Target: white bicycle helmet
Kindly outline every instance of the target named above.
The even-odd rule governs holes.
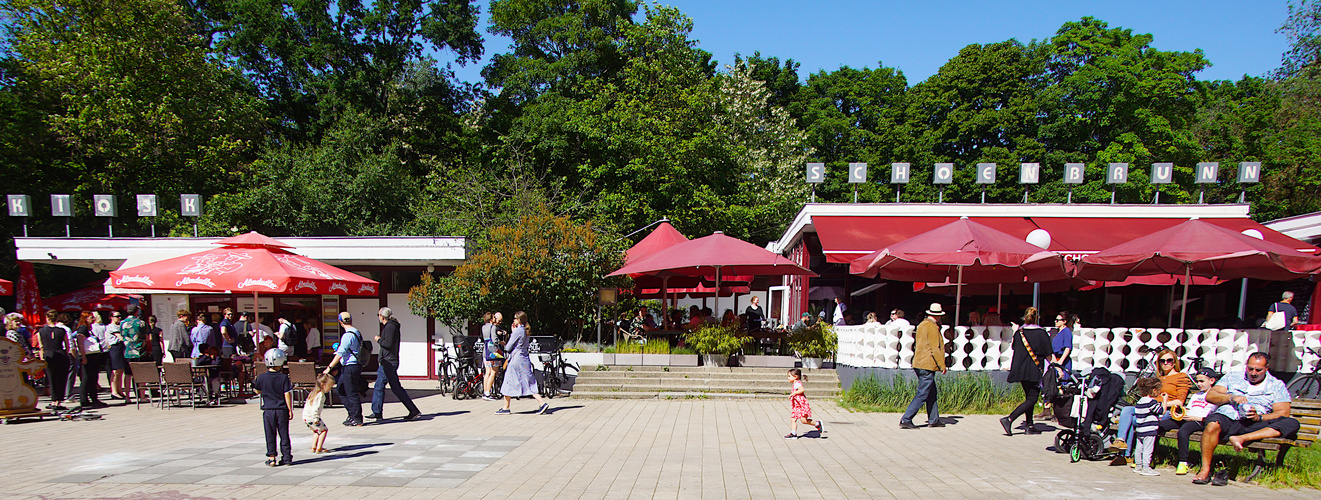
[[[277,348],[274,348],[267,350],[264,356],[265,360],[265,364],[269,367],[275,367],[284,366],[287,361],[287,355],[281,350]]]

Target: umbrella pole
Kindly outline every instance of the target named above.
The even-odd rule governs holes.
[[[715,266],[716,272],[716,283],[714,300],[715,306],[713,313],[717,318],[722,318],[721,314],[722,314],[719,310],[719,295],[721,283],[721,273],[720,275],[721,267],[719,266]]]
[[[669,296],[668,285],[668,276],[662,276],[662,301],[663,307],[661,312],[662,320],[662,327],[668,323]]]
[[[1168,313],[1167,314],[1167,323],[1166,328],[1172,328],[1173,323],[1172,322],[1174,305],[1175,299],[1175,295],[1177,288],[1178,283],[1172,285],[1170,293]]]
[[[1002,289],[1002,284],[997,284],[997,293],[996,310],[997,314],[1003,315],[1002,311],[1001,313],[1002,307],[1001,301]]]
[[[958,266],[958,281],[956,285],[956,308],[955,315],[952,322],[950,322],[950,327],[956,326],[958,321],[960,320],[961,308],[961,290],[962,284],[963,266]]]
[[[1191,265],[1185,266],[1185,279],[1183,293],[1183,300],[1181,305],[1180,324],[1180,330],[1185,328],[1186,313],[1191,277],[1190,273],[1191,269]]]

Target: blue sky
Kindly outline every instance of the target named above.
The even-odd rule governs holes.
[[[993,43],[1014,38],[1024,42],[1049,38],[1063,23],[1090,15],[1110,24],[1155,36],[1152,45],[1159,50],[1184,51],[1202,49],[1212,65],[1197,76],[1202,80],[1239,79],[1244,75],[1262,76],[1277,67],[1288,43],[1283,35],[1275,32],[1288,15],[1285,0],[1236,1],[1232,0],[1175,1],[1153,0],[1053,0],[990,1],[952,0],[904,1],[669,0],[660,3],[677,7],[694,20],[693,37],[723,65],[732,63],[734,53],[773,56],[801,63],[800,75],[837,69],[842,66],[876,68],[879,63],[902,70],[912,85],[931,76],[963,47],[975,43]],[[508,40],[485,32],[487,5],[479,1],[483,12],[481,28],[486,39],[486,55],[507,51]],[[453,68],[461,80],[477,82],[485,59],[479,64]]]

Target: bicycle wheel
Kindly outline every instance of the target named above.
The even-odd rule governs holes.
[[[544,385],[546,386],[545,393],[546,398],[553,398],[560,395],[561,380],[556,371],[552,370],[549,374]]]
[[[1288,387],[1289,392],[1294,398],[1303,399],[1316,399],[1321,396],[1321,377],[1316,374],[1308,374],[1298,378],[1290,383]]]

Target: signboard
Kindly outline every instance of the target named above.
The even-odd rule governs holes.
[[[825,175],[826,171],[824,163],[808,163],[806,169],[806,177],[808,183],[817,184],[823,183],[825,179]]]
[[[1150,183],[1154,184],[1168,184],[1172,182],[1174,163],[1154,163],[1152,167]]]
[[[136,194],[137,208],[137,215],[140,217],[157,217],[157,208],[156,195],[152,194]]]
[[[51,206],[51,215],[57,217],[72,217],[71,199],[71,195],[65,194],[50,194]]]
[[[1258,183],[1260,179],[1261,162],[1240,162],[1239,166],[1238,179],[1238,183]]]
[[[16,195],[12,194],[7,196],[9,213],[10,216],[21,217],[26,217],[30,215],[30,199],[28,195]]]
[[[976,184],[992,184],[995,182],[996,172],[996,163],[977,163],[977,171]]]
[[[274,312],[274,297],[261,297],[259,296],[257,300],[257,313],[265,314]],[[253,297],[249,296],[235,296],[236,309],[241,312],[254,312],[253,307]]]
[[[1020,184],[1038,184],[1040,176],[1040,163],[1022,163],[1020,167]]]
[[[933,174],[933,184],[952,184],[954,164],[952,163],[936,163]]]
[[[849,174],[848,183],[865,183],[867,180],[867,163],[849,163]]]
[[[111,195],[98,194],[93,196],[94,200],[94,215],[98,217],[115,217],[117,212],[115,201],[115,197]]]
[[[181,205],[181,216],[196,217],[200,216],[201,204],[200,199],[200,195],[194,194],[185,194],[180,195]]]
[[[909,163],[892,163],[891,178],[891,184],[907,184],[909,181],[909,173],[911,166]]]
[[[1195,183],[1201,184],[1210,183],[1216,183],[1218,179],[1218,162],[1205,162],[1201,163],[1198,163],[1196,169],[1196,178]]]
[[[1066,163],[1065,166],[1064,178],[1063,180],[1065,184],[1082,184],[1084,180],[1085,164],[1081,163]]]
[[[1122,184],[1127,183],[1128,163],[1109,163],[1107,170],[1107,184]]]

